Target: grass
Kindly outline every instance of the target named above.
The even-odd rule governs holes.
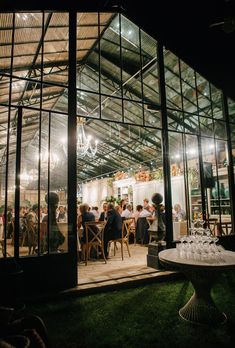
[[[178,311],[187,301],[194,292],[190,282],[184,280],[161,282],[136,288],[81,297],[72,296],[68,298],[47,301],[42,303],[27,305],[27,311],[41,316],[47,326],[52,348],[92,347],[99,348],[119,347],[132,348],[159,347],[163,348],[174,347],[186,348],[215,347],[233,347],[235,340],[235,273],[229,272],[220,276],[220,282],[215,285],[212,291],[212,296],[219,309],[227,314],[228,321],[225,325],[212,327],[196,326],[183,321],[178,315]]]

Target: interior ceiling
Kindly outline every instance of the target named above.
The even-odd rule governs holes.
[[[101,109],[96,95],[91,93],[98,91],[99,53],[97,19],[97,13],[80,13],[78,17],[77,66],[77,86],[83,90],[89,90],[89,94],[83,91],[78,92],[77,114],[86,120],[85,131],[99,141],[98,150],[94,159],[85,158],[78,160],[78,180],[83,181],[98,176],[133,167],[152,168],[154,159],[154,166],[158,167],[162,163],[161,154],[161,138],[158,132],[150,128],[143,129],[142,124],[143,111],[146,125],[160,127],[159,98],[157,90],[156,59],[155,40],[143,32],[142,52],[143,68],[144,110],[141,103],[142,95],[138,53],[139,49],[135,42],[136,38],[128,38],[129,34],[123,35],[122,41],[125,63],[122,67],[122,78],[120,74],[120,51],[118,50],[119,40],[116,15],[109,13],[101,14],[100,20],[102,41],[100,46],[101,52],[101,67],[102,75],[101,92],[110,95],[101,99]],[[32,155],[38,151],[38,128],[40,116],[38,112],[31,107],[39,107],[41,90],[37,80],[41,80],[41,56],[42,48],[44,53],[43,74],[43,81],[60,84],[60,86],[43,86],[42,95],[42,109],[67,112],[68,50],[68,15],[59,13],[49,13],[45,15],[43,34],[41,28],[41,14],[34,13],[27,16],[27,27],[22,25],[22,14],[16,15],[16,23],[14,53],[14,75],[23,78],[33,78],[34,82],[14,79],[10,81],[8,77],[2,77],[0,83],[1,92],[0,97],[0,103],[7,103],[10,87],[12,92],[12,103],[26,107],[23,117],[22,150],[27,167],[35,164],[32,160]],[[1,14],[2,27],[6,29],[0,31],[1,57],[0,66],[2,73],[8,73],[10,64],[12,28],[12,14]],[[166,63],[169,55],[169,59],[166,75],[166,81],[168,88],[168,107],[178,110],[180,102],[179,91],[174,83],[178,77],[176,66],[178,64],[169,51],[165,50]],[[189,114],[185,116],[184,125],[190,134],[198,126],[197,121],[190,113],[195,111],[196,105],[190,95],[192,88],[190,74],[194,73],[185,65],[184,88],[184,107],[188,110]],[[61,140],[66,131],[67,117],[53,112],[51,120],[51,149],[65,153]],[[3,165],[5,160],[8,111],[6,107],[0,107],[0,156]],[[15,122],[16,110],[12,109],[10,116],[11,120],[9,161],[14,164],[16,145],[16,126]],[[48,113],[44,112],[41,116],[43,121],[41,144],[43,150],[48,149]],[[182,117],[175,111],[170,112],[169,128],[175,130],[183,128]],[[200,110],[202,115],[208,116],[210,105],[208,98],[202,92]],[[121,96],[121,86],[126,100],[124,104],[124,121],[128,124],[120,125],[109,121],[121,122],[123,118],[122,107],[119,100],[114,98]],[[123,19],[123,32],[130,33],[129,23],[128,19]],[[101,110],[103,119],[108,120],[100,122],[89,117],[98,118]],[[206,88],[204,79],[202,79],[202,91]],[[221,112],[220,108],[215,107],[214,114]],[[138,34],[138,29],[134,24],[131,29],[135,28]],[[45,42],[42,46],[42,36]],[[205,122],[205,128],[210,127]],[[63,171],[56,171],[62,175]]]

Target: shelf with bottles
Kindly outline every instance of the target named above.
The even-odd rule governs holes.
[[[190,194],[191,212],[191,218],[194,219],[195,219],[200,216],[202,210],[201,205],[201,196],[200,189],[198,188],[193,188],[190,190]]]
[[[210,207],[211,209],[211,214],[214,215],[220,215],[218,214],[225,215],[231,215],[231,206],[229,205],[214,205]]]
[[[231,209],[229,192],[229,188],[227,178],[224,177],[228,174],[226,172],[223,167],[223,173],[220,169],[219,174],[220,174],[219,179],[219,180],[215,182],[215,186],[210,190],[210,214],[215,215],[231,215]]]

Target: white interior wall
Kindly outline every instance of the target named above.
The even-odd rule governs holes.
[[[111,195],[113,194],[113,190],[108,184],[108,182],[109,178],[106,178],[102,179],[96,180],[83,184],[82,189],[82,199],[83,203],[88,203],[90,207],[91,206],[97,206],[101,209],[103,202],[104,202],[106,197]]]
[[[125,179],[113,182],[113,189],[108,184],[109,177],[103,179],[95,180],[84,184],[82,189],[83,193],[83,202],[87,203],[91,206],[96,206],[101,207],[107,196],[114,195],[118,187],[127,187],[132,185],[133,189],[133,206],[134,210],[137,204],[143,204],[144,198],[148,198],[150,203],[152,202],[151,200],[153,193],[158,193],[162,194],[163,198],[163,205],[164,203],[164,185],[163,180],[154,180],[147,182],[137,182],[133,179]],[[185,196],[184,177],[182,176],[171,177],[172,187],[172,205],[179,203],[184,210],[186,209],[185,200]]]

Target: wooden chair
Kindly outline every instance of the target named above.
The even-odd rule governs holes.
[[[134,245],[136,245],[136,225],[135,218],[131,218],[132,220],[131,225],[130,223],[130,228],[129,233],[130,235],[133,234],[134,240]]]
[[[217,233],[219,236],[228,235],[232,234],[232,222],[230,221],[231,222],[227,221],[229,222],[217,222]]]
[[[124,244],[126,245],[129,256],[130,258],[131,256],[129,248],[129,238],[131,229],[131,225],[133,222],[133,218],[129,218],[131,219],[127,219],[123,220],[122,225],[122,234],[121,238],[109,241],[109,247],[110,249],[110,245],[113,241],[114,245],[114,255],[116,254],[116,250],[117,248],[116,244],[118,241],[121,245],[121,251],[122,261],[124,258],[123,246]]]
[[[85,225],[85,265],[87,265],[87,262],[90,256],[91,249],[94,247],[97,251],[100,247],[101,254],[106,264],[107,263],[104,252],[104,242],[103,242],[105,222],[103,221],[93,221],[91,222],[86,222]]]
[[[218,219],[216,218],[209,218],[207,221],[208,227],[213,235],[217,234],[216,233],[216,227]]]
[[[137,221],[136,228],[136,237],[137,241],[140,240],[142,245],[144,244],[148,244],[149,242],[149,233],[148,235],[149,222],[146,217],[139,217]]]

